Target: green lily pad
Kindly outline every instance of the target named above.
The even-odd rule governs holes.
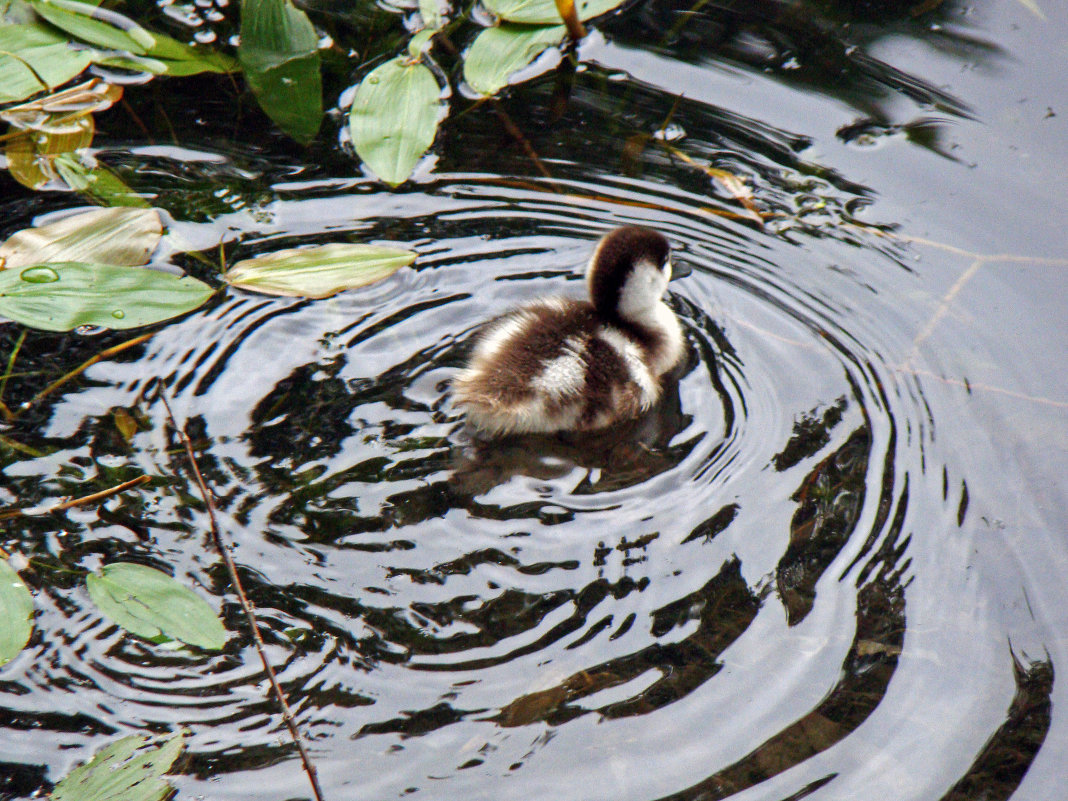
[[[307,143],[317,135],[323,113],[318,37],[307,15],[288,0],[243,0],[241,36],[238,57],[249,85],[265,113],[290,136],[299,142]]]
[[[125,329],[152,324],[191,311],[206,302],[213,292],[211,287],[191,277],[181,277],[158,271],[133,267],[75,262],[38,264],[22,269],[0,271],[0,315],[34,328],[52,331],[67,331],[83,325],[99,326],[114,329]]]
[[[226,632],[213,610],[201,597],[166,574],[146,566],[129,563],[113,563],[102,568],[100,572],[87,576],[87,588],[92,599],[104,614],[129,632],[153,641],[175,640],[210,650],[220,650],[226,643]]]
[[[33,613],[33,599],[26,586],[7,560],[0,560],[0,665],[5,664],[17,655],[27,643],[32,631],[31,620]]]
[[[349,117],[350,132],[356,152],[374,173],[391,186],[396,186],[407,179],[415,165],[433,142],[444,106],[441,100],[441,90],[432,72],[424,64],[397,57],[381,65],[365,77],[357,89]]]
[[[562,18],[553,0],[482,0],[486,8],[499,17],[510,22],[532,25],[546,25],[559,24]],[[584,21],[603,14],[621,5],[624,0],[575,0],[579,17]]]
[[[129,736],[114,742],[98,753],[87,763],[76,768],[56,785],[50,797],[54,801],[165,801],[174,790],[163,778],[181,752],[184,745],[184,732],[180,732],[164,740],[151,740],[144,736]]]
[[[66,218],[58,222],[17,232],[0,245],[0,268],[11,270],[49,262],[96,262],[124,266],[138,266],[146,264],[162,238],[163,230],[159,213],[154,209],[120,207],[93,210]]]
[[[474,91],[484,95],[492,95],[508,84],[510,75],[529,64],[546,49],[559,44],[567,35],[564,25],[538,26],[503,24],[497,27],[488,28],[480,32],[467,52],[464,61],[464,78]]]
[[[384,279],[415,260],[416,254],[408,250],[362,244],[346,244],[338,243],[302,249],[289,249],[238,262],[222,276],[223,280],[236,287],[272,295],[313,298],[325,298],[344,290],[367,285]]]

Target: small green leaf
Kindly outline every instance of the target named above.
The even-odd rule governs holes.
[[[424,50],[437,31],[430,28],[424,28],[413,35],[408,45],[408,53],[411,58],[416,60],[420,59]]]
[[[87,763],[76,768],[56,785],[50,797],[54,801],[163,801],[171,796],[173,789],[163,778],[181,752],[184,745],[184,732],[180,732],[164,740],[151,740],[143,736],[125,737],[111,744],[97,754]]]
[[[202,305],[213,293],[211,287],[191,277],[180,277],[160,271],[132,267],[74,262],[37,265],[22,269],[0,271],[0,315],[34,328],[52,331],[67,331],[83,325],[99,326],[114,329],[126,329],[156,323],[190,311]]]
[[[187,76],[206,72],[223,73],[238,71],[240,66],[237,60],[223,53],[202,49],[183,43],[164,35],[153,33],[155,44],[146,52],[147,57],[160,60],[165,66],[166,74],[177,77]]]
[[[146,264],[163,236],[162,223],[158,212],[154,209],[120,207],[93,210],[66,218],[58,222],[17,232],[0,245],[0,269],[16,269],[48,262],[97,262],[123,266],[138,266]]]
[[[66,39],[39,25],[23,24],[0,24],[0,103],[21,101],[39,92],[56,88],[78,75],[93,61],[89,51],[73,49]]]
[[[515,72],[529,64],[546,49],[560,43],[567,35],[566,28],[562,25],[532,27],[523,25],[503,24],[497,27],[484,29],[480,32],[467,52],[464,61],[464,78],[474,91],[484,95],[492,95],[508,84],[509,77]]]
[[[435,31],[441,28],[445,21],[444,16],[441,11],[440,0],[418,0],[418,6],[425,28]]]
[[[397,57],[381,65],[365,77],[357,89],[350,113],[349,124],[353,143],[360,158],[383,180],[392,186],[400,184],[409,177],[414,166],[433,142],[443,106],[440,88],[430,69],[420,63],[411,63],[403,57]]]
[[[156,44],[154,36],[135,22],[117,12],[74,0],[29,0],[32,7],[41,17],[72,36],[95,46],[112,50],[127,51],[136,55],[143,55]]]
[[[346,289],[356,288],[382,280],[415,260],[416,254],[411,251],[388,247],[359,244],[344,244],[338,243],[302,249],[289,249],[238,262],[222,276],[224,281],[237,287],[267,294],[311,298],[324,298]]]
[[[92,599],[106,616],[133,634],[151,640],[172,639],[210,650],[220,650],[226,643],[226,631],[209,605],[200,596],[160,571],[141,565],[129,563],[113,563],[102,568],[99,574],[90,574],[87,578],[87,588]]]
[[[127,185],[112,171],[91,159],[83,160],[80,155],[74,152],[65,152],[53,157],[52,163],[58,176],[73,190],[86,195],[99,204],[107,206],[124,206],[149,208],[148,202]]]
[[[28,642],[32,629],[30,621],[33,613],[33,599],[26,586],[7,560],[0,560],[0,665],[5,664],[17,655]]]
[[[561,17],[554,0],[484,0],[485,7],[498,17],[511,22],[538,25],[548,25],[560,23]],[[581,20],[587,20],[605,13],[621,5],[624,0],[574,0]]]
[[[299,142],[307,143],[317,135],[323,113],[318,37],[307,15],[288,0],[243,0],[241,36],[238,55],[247,80],[261,107],[282,130]]]

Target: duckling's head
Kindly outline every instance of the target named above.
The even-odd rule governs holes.
[[[586,279],[591,301],[599,314],[608,319],[618,318],[634,322],[643,322],[659,303],[671,278],[670,245],[665,237],[653,229],[637,226],[629,226],[613,230],[602,238],[595,250],[587,267]]]

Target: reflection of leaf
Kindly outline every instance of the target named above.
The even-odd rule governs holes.
[[[287,0],[243,0],[241,38],[238,53],[247,80],[261,107],[288,135],[301,142],[309,142],[318,132],[322,115],[322,94],[317,35],[307,15]]]
[[[513,73],[529,64],[542,52],[549,47],[559,44],[566,37],[566,28],[562,25],[536,27],[505,24],[498,27],[485,29],[478,35],[466,54],[464,61],[464,77],[471,88],[483,95],[492,95],[508,84],[508,79]]]
[[[220,650],[226,642],[226,632],[213,610],[201,597],[166,574],[152,568],[137,564],[120,562],[104,566],[100,572],[87,576],[87,588],[92,599],[105,615],[131,633],[151,640],[172,639],[210,650]]]
[[[441,110],[440,89],[430,69],[420,63],[409,63],[402,57],[397,57],[381,65],[365,77],[357,89],[350,113],[350,129],[354,146],[361,159],[383,180],[394,186],[407,179],[416,163],[433,142]]]
[[[54,157],[53,162],[58,177],[72,190],[87,195],[96,202],[108,206],[138,206],[147,208],[149,204],[112,172],[92,159],[84,160],[73,153],[62,153]]]
[[[55,168],[55,159],[61,155],[90,146],[95,130],[93,119],[90,115],[78,115],[64,125],[56,121],[49,123],[49,132],[26,131],[9,140],[5,149],[9,171],[18,182],[31,189],[39,189],[60,178]]]
[[[6,559],[0,559],[0,665],[5,664],[21,651],[28,641],[32,630],[30,621],[33,613],[33,601],[29,591],[15,570],[11,567]]]
[[[327,297],[343,290],[360,287],[384,279],[415,260],[416,254],[407,250],[373,245],[337,243],[303,249],[289,249],[238,262],[222,276],[224,281],[238,287],[267,294],[315,298]]]
[[[132,20],[116,12],[74,0],[29,0],[32,7],[43,18],[68,34],[83,41],[103,48],[143,55],[156,44],[153,35]]]
[[[484,4],[492,13],[507,21],[526,24],[550,25],[561,22],[561,17],[554,0],[485,0]],[[575,0],[580,19],[587,20],[605,13],[621,5],[624,0]]]
[[[22,24],[0,24],[0,103],[20,101],[38,92],[56,88],[79,74],[93,61],[89,51],[72,49],[66,39],[38,25]]]
[[[131,736],[120,739],[96,754],[90,762],[79,766],[57,784],[50,798],[54,801],[162,801],[171,796],[172,788],[163,778],[181,752],[184,744],[184,733],[180,732],[164,740],[152,742],[145,736]]]
[[[0,270],[0,314],[30,327],[53,331],[66,331],[84,325],[123,329],[152,324],[190,311],[205,303],[213,291],[209,286],[195,279],[147,269],[111,265],[64,262],[33,266],[19,270]]]
[[[118,207],[94,210],[69,217],[58,222],[17,232],[0,245],[0,269],[15,269],[48,262],[99,262],[113,265],[138,266],[146,264],[162,237],[162,222],[156,209]]]

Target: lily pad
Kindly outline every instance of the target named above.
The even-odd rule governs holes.
[[[243,0],[241,36],[238,57],[250,87],[264,112],[290,136],[299,142],[307,143],[317,135],[323,113],[318,37],[307,15],[288,0]]]
[[[163,777],[171,767],[184,746],[184,733],[180,732],[164,740],[151,741],[145,736],[129,736],[114,742],[98,753],[87,763],[79,766],[57,784],[50,797],[54,801],[163,801],[171,795],[172,789]]]
[[[503,24],[497,27],[488,28],[479,33],[466,54],[464,61],[464,78],[474,91],[484,95],[492,95],[508,84],[511,75],[529,64],[546,49],[562,42],[568,33],[563,25],[537,26]]]
[[[36,265],[22,269],[0,271],[0,315],[34,328],[52,331],[66,331],[84,325],[123,329],[153,324],[190,311],[202,305],[213,293],[212,288],[198,280],[143,268],[75,262],[63,262]]]
[[[353,143],[358,154],[374,173],[391,186],[396,186],[408,178],[414,166],[433,142],[443,107],[440,88],[432,72],[424,64],[397,57],[381,65],[365,77],[357,89],[350,113],[349,122]]]
[[[561,23],[561,16],[553,0],[482,0],[487,9],[502,19],[512,22],[533,25],[548,25]],[[580,19],[584,21],[601,15],[621,5],[624,0],[575,0]]]
[[[87,576],[87,588],[92,599],[105,615],[129,632],[153,641],[178,640],[184,643],[211,650],[220,650],[226,643],[226,632],[213,610],[201,597],[166,574],[143,565],[119,562],[102,567],[101,572]]]
[[[222,276],[223,280],[236,287],[272,295],[313,298],[325,298],[344,290],[367,285],[384,279],[415,260],[416,254],[408,250],[372,245],[338,243],[303,249],[289,249],[238,262]]]
[[[33,613],[33,600],[31,594],[14,569],[8,564],[7,560],[0,559],[0,665],[5,664],[17,655],[27,643],[32,631],[31,620]]]
[[[49,262],[96,262],[114,265],[137,266],[146,264],[162,237],[163,229],[159,214],[155,209],[129,208],[119,207],[94,210],[74,215],[58,222],[17,232],[0,245],[0,269],[16,269]]]

